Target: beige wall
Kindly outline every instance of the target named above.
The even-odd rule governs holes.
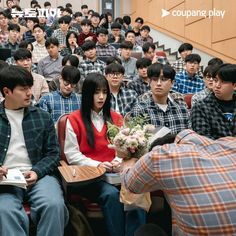
[[[235,25],[236,19],[236,0],[230,0],[225,1],[219,0],[143,0],[132,0],[132,21],[138,16],[143,17],[146,23],[155,29],[177,39],[178,40],[192,43],[195,47],[213,56],[222,58],[225,62],[236,63],[236,29]],[[209,10],[214,9],[225,10],[225,14],[223,19],[220,17],[188,17],[190,18],[182,17],[178,17],[170,15],[162,18],[161,15],[161,8],[169,11],[178,10]]]

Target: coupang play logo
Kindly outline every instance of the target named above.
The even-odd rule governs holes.
[[[203,18],[209,17],[207,18],[216,17],[221,17],[223,19],[225,14],[225,10],[218,10],[214,8],[215,9],[209,10],[176,10],[168,11],[164,9],[160,10],[162,11],[162,17],[167,17],[165,16],[171,15],[177,17],[187,17],[185,18],[192,17],[205,17]]]

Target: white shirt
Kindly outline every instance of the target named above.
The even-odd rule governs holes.
[[[11,128],[10,140],[7,152],[5,161],[4,161],[3,165],[10,169],[11,168],[15,168],[21,170],[22,172],[30,170],[32,168],[32,164],[30,159],[29,158],[25,143],[22,126],[22,122],[24,113],[24,108],[17,110],[13,110],[5,109],[6,114],[8,118]]]

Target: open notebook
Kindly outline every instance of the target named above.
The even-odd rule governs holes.
[[[7,178],[3,177],[3,180],[0,180],[0,185],[11,185],[26,189],[27,183],[25,179],[25,178],[20,170],[16,169],[8,169]]]

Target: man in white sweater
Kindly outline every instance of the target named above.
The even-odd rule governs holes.
[[[22,172],[27,182],[27,189],[9,185],[2,185],[0,189],[0,235],[3,236],[15,235],[20,236],[25,236],[29,234],[29,220],[22,206],[22,202],[26,199],[30,202],[31,208],[31,218],[37,226],[37,236],[49,236],[53,235],[64,236],[64,228],[68,220],[68,212],[64,202],[63,195],[59,182],[53,175],[57,167],[59,159],[59,149],[57,139],[53,122],[48,113],[38,108],[30,106],[32,93],[31,88],[33,84],[33,78],[30,72],[19,66],[8,66],[0,70],[0,89],[5,99],[0,105],[0,161],[1,165],[0,170],[0,182],[8,177],[8,171],[11,169],[16,169]]]

